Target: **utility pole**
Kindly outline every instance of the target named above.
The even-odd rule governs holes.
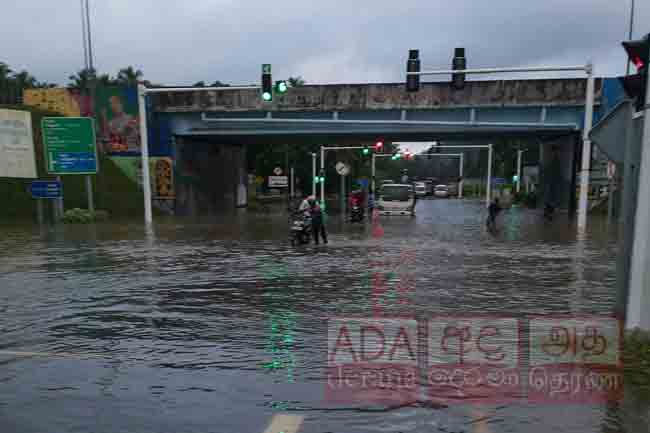
[[[646,331],[650,330],[650,120],[650,92],[646,92],[643,114],[643,132],[641,144],[641,159],[638,184],[639,185],[635,224],[634,241],[631,262],[631,269],[626,324],[626,329],[632,329],[638,327]],[[647,74],[647,84],[650,85],[650,74]]]

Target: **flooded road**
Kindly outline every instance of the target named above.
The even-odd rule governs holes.
[[[640,432],[649,407],[634,401],[571,405],[506,403],[477,406],[464,404],[427,405],[425,397],[412,404],[394,408],[362,404],[334,404],[325,398],[328,334],[327,319],[336,316],[371,316],[379,303],[386,314],[426,318],[438,315],[611,315],[615,297],[615,237],[603,220],[592,218],[587,239],[576,240],[575,229],[562,216],[552,223],[544,223],[536,212],[514,208],[500,215],[498,234],[485,231],[485,208],[478,202],[451,200],[420,200],[417,217],[382,217],[379,235],[370,224],[350,226],[334,216],[329,218],[330,244],[292,248],[287,241],[287,218],[280,213],[252,214],[244,212],[205,220],[158,220],[153,234],[145,234],[140,221],[89,226],[34,227],[0,226],[0,431],[15,432],[264,432],[275,415],[286,414],[301,418],[300,432],[618,432]],[[385,275],[386,291],[372,292],[376,262],[397,261],[406,254],[413,258],[407,272],[413,284],[405,303],[397,300],[398,277]]]

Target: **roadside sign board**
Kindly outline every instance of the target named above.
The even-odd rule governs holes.
[[[268,179],[268,186],[271,188],[283,188],[288,187],[288,177],[286,176],[269,176]]]
[[[37,178],[37,170],[36,165],[32,130],[31,113],[24,111],[4,109],[0,109],[0,178],[4,177],[13,178]]]
[[[38,199],[57,199],[62,197],[62,183],[58,181],[32,181],[30,187],[30,192],[33,198]]]
[[[492,183],[498,185],[502,185],[506,183],[504,178],[493,178],[492,181]]]
[[[41,122],[47,169],[48,173],[60,175],[73,174],[97,174],[97,158],[95,133],[93,119],[85,117],[45,117]]]

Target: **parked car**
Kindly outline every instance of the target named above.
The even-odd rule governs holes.
[[[448,198],[449,196],[449,190],[447,185],[437,185],[434,190],[434,196],[440,198]]]

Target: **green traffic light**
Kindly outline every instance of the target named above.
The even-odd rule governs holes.
[[[288,86],[286,82],[285,81],[281,81],[277,83],[277,89],[278,93],[283,93],[287,92],[288,88]]]
[[[365,155],[369,154],[369,149],[366,147],[364,147],[362,151],[363,154]]]
[[[271,101],[272,99],[272,94],[269,92],[263,92],[262,95],[262,99],[265,101]]]

